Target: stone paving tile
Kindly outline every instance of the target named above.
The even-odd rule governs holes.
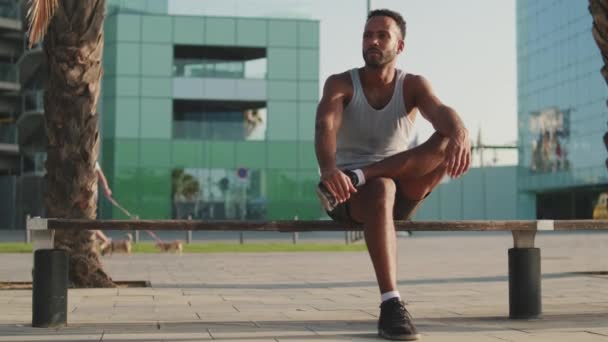
[[[197,316],[201,318],[199,319],[204,322],[215,322],[215,323],[228,321],[232,321],[251,322],[257,320],[265,320],[280,321],[284,321],[290,319],[284,313],[280,312],[269,312],[263,311],[265,312],[241,313],[238,312],[229,314],[225,313],[205,312],[197,312]]]
[[[20,342],[57,341],[69,341],[73,342],[84,341],[101,341],[101,335],[68,335],[60,334],[54,335],[50,334],[44,334],[42,335],[16,336],[0,336],[0,342]]]
[[[273,340],[279,338],[298,338],[305,337],[312,338],[318,335],[309,330],[305,329],[298,331],[294,331],[266,330],[257,328],[254,330],[239,332],[227,332],[217,331],[213,329],[209,329],[209,332],[213,339],[223,340],[227,339],[238,340],[246,340],[255,339],[257,342],[258,338],[262,340],[266,339]]]
[[[346,318],[354,320],[369,319],[373,319],[373,317],[366,312],[359,310],[343,310],[339,311],[325,311],[309,312],[287,311],[283,311],[283,314],[289,318],[295,320],[341,320]]]
[[[176,333],[160,332],[153,333],[105,333],[100,341],[191,341],[210,340],[212,339],[208,332],[190,332]]]
[[[548,333],[536,334],[530,334],[526,337],[525,341],[538,342],[549,342],[561,340],[563,341],[590,342],[597,342],[608,341],[608,336],[604,336],[600,335],[583,332],[574,332],[552,333]]]

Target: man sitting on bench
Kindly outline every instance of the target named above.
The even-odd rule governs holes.
[[[468,132],[458,115],[453,109],[443,104],[433,92],[429,83],[424,77],[406,73],[395,68],[396,58],[404,50],[405,22],[399,13],[388,10],[375,10],[369,13],[363,35],[363,49],[364,67],[331,76],[327,79],[317,112],[315,146],[322,177],[316,193],[330,216],[337,221],[355,221],[363,224],[366,242],[375,271],[381,295],[380,315],[378,325],[378,335],[389,339],[414,340],[420,338],[397,290],[396,261],[396,239],[393,219],[408,220],[414,211],[446,174],[455,178],[466,172],[470,164],[470,145]],[[412,134],[415,117],[418,111],[432,124],[436,131],[426,142],[407,151],[408,142]]]

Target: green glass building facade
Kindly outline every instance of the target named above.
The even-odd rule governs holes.
[[[591,218],[600,193],[608,191],[608,175],[605,164],[606,152],[602,139],[605,132],[608,115],[606,104],[608,89],[600,71],[603,61],[592,35],[592,18],[589,13],[587,1],[537,1],[517,0],[517,55],[518,87],[519,159],[518,184],[520,200],[536,208],[536,217],[556,219]]]
[[[176,16],[166,14],[166,4],[150,2],[110,1],[110,6],[105,25],[104,70],[102,112],[102,166],[109,180],[115,198],[126,208],[143,219],[193,218],[204,219],[314,219],[324,216],[313,191],[318,175],[313,143],[315,110],[319,97],[319,22],[314,20],[225,17]],[[122,213],[101,200],[102,218],[125,218]]]

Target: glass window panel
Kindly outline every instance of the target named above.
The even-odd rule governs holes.
[[[142,74],[148,76],[171,76],[173,68],[173,53],[171,45],[159,44],[142,44]]]
[[[140,168],[138,171],[138,181],[140,208],[137,214],[141,219],[167,219],[171,218],[171,208],[172,204],[171,197],[171,173],[169,169],[161,168]]]
[[[171,142],[167,140],[147,139],[140,139],[140,166],[159,167],[167,167],[170,165],[171,157]]]
[[[318,170],[318,164],[315,153],[314,142],[310,141],[311,142],[304,142],[300,141],[298,145],[299,152],[299,156],[298,169],[311,169]]]
[[[133,97],[116,97],[116,110],[115,114],[116,128],[116,137],[139,137],[139,119],[140,113],[139,102],[139,98]]]
[[[298,36],[297,31],[297,24],[295,21],[287,20],[270,20],[268,24],[269,25],[268,30],[269,46],[274,46],[297,47],[297,40]]]
[[[172,102],[170,98],[141,98],[142,105],[141,110],[142,110],[141,121],[141,137],[150,138],[171,138]]]
[[[172,79],[163,77],[143,77],[141,81],[141,90],[142,96],[151,97],[160,97],[169,98],[173,96],[172,87]]]
[[[172,33],[173,28],[172,17],[164,16],[151,16],[147,15],[142,17],[143,19],[143,32],[142,37],[145,42],[165,43],[169,43],[172,41],[173,31]]]
[[[179,140],[172,140],[172,165],[175,166],[190,168],[199,166],[201,160],[203,156],[202,146],[200,142],[195,141]]]
[[[267,46],[267,28],[266,21],[262,20],[239,18],[237,21],[237,45],[244,46]]]
[[[116,15],[117,25],[117,40],[122,41],[139,42],[141,39],[141,15],[121,14]]]
[[[315,132],[315,123],[317,102],[298,102],[298,139],[301,141],[313,141]]]
[[[310,200],[319,205],[315,190],[319,182],[320,178],[318,171],[314,170],[298,170],[298,187],[299,189],[298,194],[298,198],[304,200]]]
[[[298,136],[298,132],[297,127],[298,123],[297,112],[297,102],[269,102],[268,107],[268,140],[297,140]]]
[[[175,43],[188,44],[204,44],[204,32],[205,18],[198,17],[178,16],[174,16],[174,35],[173,40]]]
[[[141,66],[140,61],[140,44],[134,43],[117,43],[116,73],[119,75],[139,75]]]
[[[268,199],[273,202],[296,200],[298,198],[295,196],[298,192],[298,180],[296,171],[282,170],[267,170],[268,176],[266,180]]]
[[[297,79],[297,49],[281,48],[268,48],[268,78],[276,80],[293,80]]]
[[[116,78],[116,96],[130,96],[134,97],[140,95],[140,81],[139,77],[130,77],[122,76]]]
[[[206,17],[206,23],[205,32],[205,42],[210,45],[228,46],[234,45],[236,40],[236,23],[235,19],[229,18]]]
[[[266,165],[266,144],[262,142],[243,142],[241,143],[236,143],[236,163],[239,167],[254,168],[264,168]]]
[[[253,102],[237,101],[231,102],[209,101],[175,101],[173,119],[173,137],[184,139],[215,140],[225,140],[238,141],[247,140],[251,141],[262,140],[266,139],[267,116],[264,102]]]
[[[188,218],[221,220],[226,219],[236,220],[249,219],[266,219],[266,191],[264,187],[264,174],[260,169],[250,168],[187,168],[185,169],[174,169],[171,176],[172,189],[171,193],[172,207],[172,217],[182,219]]]
[[[234,142],[209,141],[207,143],[209,154],[209,165],[214,167],[227,168],[225,167],[231,168],[235,167],[235,146]]]
[[[298,165],[297,166],[298,156],[298,142],[277,141],[275,142],[267,142],[267,154],[268,168],[279,169],[296,169]]]
[[[123,166],[139,166],[139,141],[136,139],[115,139],[115,159],[116,167]]]
[[[301,80],[318,80],[319,76],[319,54],[318,50],[299,49],[298,68],[298,78]]]
[[[268,99],[273,100],[298,100],[298,85],[302,86],[303,82],[279,81],[267,81],[267,91]]]
[[[103,55],[103,61],[102,61],[104,69],[104,76],[106,77],[110,75],[116,75],[116,57],[117,59],[116,43],[110,41],[106,41],[105,43]]]
[[[298,42],[299,46],[303,47],[307,47],[318,48],[319,46],[319,23],[314,21],[299,21],[298,24]]]
[[[319,86],[318,82],[307,82],[303,81],[299,83],[298,91],[299,89],[299,97],[297,97],[301,100],[312,101],[318,101],[319,97]]]

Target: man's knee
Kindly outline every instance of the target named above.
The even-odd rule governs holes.
[[[386,219],[391,215],[395,201],[396,189],[396,184],[392,179],[386,178],[376,178],[371,180],[361,187],[349,205],[351,217],[356,221],[362,223],[373,222],[380,218]]]
[[[396,184],[392,179],[388,178],[381,177],[372,180],[366,185],[368,189],[366,189],[369,195],[370,203],[373,207],[376,210],[384,208],[384,209],[388,209],[393,207],[396,191]]]

